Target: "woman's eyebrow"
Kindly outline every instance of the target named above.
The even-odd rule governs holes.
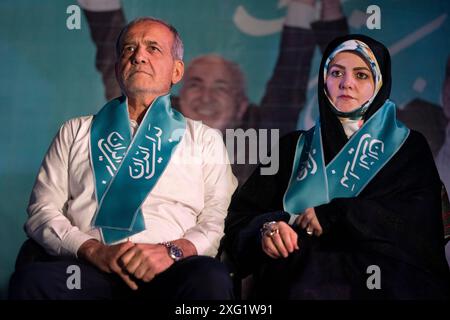
[[[356,67],[352,69],[355,70],[365,70],[370,72],[370,70],[366,67]]]
[[[332,67],[337,67],[341,69],[345,69],[345,67],[339,64],[335,63],[334,63],[330,65],[330,69]]]
[[[345,67],[339,64],[335,63],[334,63],[330,65],[330,69],[332,67],[336,67],[340,69],[344,69],[345,71]],[[356,67],[352,69],[355,70],[365,70],[370,72],[370,70],[366,67]]]

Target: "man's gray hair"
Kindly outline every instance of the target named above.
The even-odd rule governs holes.
[[[153,22],[161,24],[165,26],[173,33],[174,39],[171,50],[172,57],[177,60],[183,60],[184,47],[180,36],[176,28],[172,25],[163,20],[157,18],[151,17],[142,17],[135,19],[128,23],[120,32],[116,42],[116,60],[121,56],[122,46],[122,38],[131,27],[137,24],[144,22]]]

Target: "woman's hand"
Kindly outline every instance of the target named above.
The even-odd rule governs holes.
[[[282,257],[286,258],[291,253],[295,250],[298,250],[299,248],[297,241],[298,237],[296,232],[286,223],[282,221],[277,222],[274,221],[267,223],[265,223],[261,231],[262,233],[262,248],[264,252],[272,258],[276,259]]]
[[[322,228],[316,216],[314,208],[307,208],[304,213],[298,216],[295,222],[300,228],[305,229],[306,229],[306,231],[309,235],[313,235],[320,236],[323,232]]]

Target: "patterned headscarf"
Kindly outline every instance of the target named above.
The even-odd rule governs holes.
[[[333,111],[339,118],[361,119],[378,93],[383,83],[382,78],[382,74],[376,58],[370,47],[360,40],[347,40],[336,47],[334,51],[330,54],[325,63],[323,71],[324,87],[325,93],[333,107]],[[326,81],[330,64],[337,54],[344,51],[346,52],[350,52],[354,51],[367,62],[371,70],[374,79],[375,89],[371,98],[360,107],[350,112],[343,112],[338,110],[332,101],[326,89]]]

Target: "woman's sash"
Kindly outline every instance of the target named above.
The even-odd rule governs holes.
[[[371,117],[364,124],[350,139],[330,163],[325,167],[322,143],[320,123],[300,136],[298,140],[290,181],[283,200],[284,210],[292,215],[301,214],[308,208],[328,203],[335,198],[347,198],[356,197],[401,147],[409,135],[409,129],[396,119],[396,107],[392,101],[386,100],[383,106]]]

